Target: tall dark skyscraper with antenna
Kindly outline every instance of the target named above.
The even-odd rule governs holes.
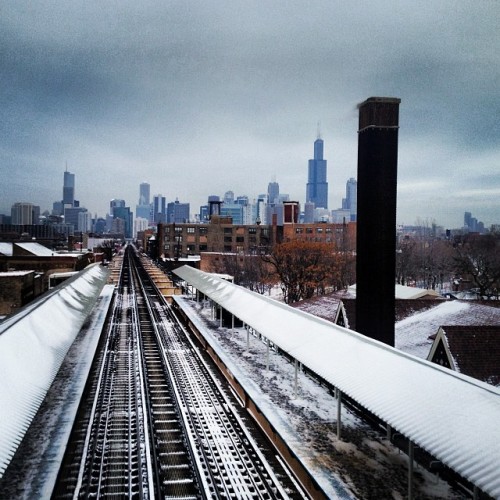
[[[327,171],[327,161],[323,157],[323,141],[318,132],[318,137],[314,143],[314,159],[310,159],[308,165],[308,180],[306,188],[306,202],[313,202],[316,208],[328,208],[328,194]]]

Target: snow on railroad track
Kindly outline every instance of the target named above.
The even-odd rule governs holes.
[[[72,496],[104,495],[152,498],[198,497],[255,498],[302,498],[303,494],[279,482],[288,477],[281,468],[275,472],[238,415],[233,413],[233,405],[213,378],[204,362],[197,359],[196,351],[188,341],[184,332],[129,248],[124,258],[117,291],[116,305],[107,332],[106,348],[96,375],[89,378],[92,382],[73,431],[75,439],[82,440],[82,427],[86,429],[83,448],[65,458],[54,498],[66,497],[73,487]]]

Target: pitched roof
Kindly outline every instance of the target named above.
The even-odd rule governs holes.
[[[291,304],[291,306],[301,310],[338,324],[339,310],[342,306],[347,317],[347,324],[348,328],[355,330],[356,324],[355,319],[355,299],[350,293],[336,292],[332,294],[317,296],[298,302]],[[425,310],[430,309],[443,302],[439,300],[430,300],[421,298],[419,299],[396,299],[395,306],[396,321],[402,320],[408,317]]]
[[[53,256],[54,252],[41,244],[36,242],[24,242],[22,243],[14,243],[19,247],[33,254],[33,255],[42,257],[47,256]]]
[[[0,254],[7,256],[12,256],[13,250],[13,244],[9,242],[0,242]]]
[[[494,326],[479,326],[471,325],[467,326],[447,325],[440,328],[446,340],[456,370],[462,373],[491,384],[495,386],[500,386],[500,325]],[[440,336],[436,336],[437,342]]]
[[[500,309],[493,304],[495,301],[481,302],[452,300],[454,301],[427,301],[437,305],[429,309],[418,312],[396,322],[395,346],[406,352],[426,359],[433,343],[429,337],[437,332],[441,325],[500,325]]]

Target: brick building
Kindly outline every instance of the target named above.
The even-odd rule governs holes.
[[[278,240],[278,226],[260,225],[232,225],[232,218],[213,215],[210,224],[158,224],[158,235],[159,257],[172,258],[179,258],[191,255],[198,255],[203,252],[214,252],[256,254],[266,253]]]
[[[38,296],[43,292],[43,284],[41,275],[32,271],[22,271],[0,272],[0,315],[6,315],[10,314],[19,308],[25,305]]]
[[[285,241],[302,240],[316,242],[332,243],[336,248],[348,251],[354,251],[356,242],[356,223],[343,224],[321,223],[301,224],[293,222],[280,225],[244,225],[232,224],[232,218],[214,215],[209,224],[159,224],[157,236],[158,240],[158,257],[163,258],[181,258],[206,252],[219,253],[230,253],[250,255],[258,255],[268,253],[274,245]]]
[[[16,243],[12,243],[12,252],[8,252],[0,253],[0,272],[17,271],[35,271],[43,275],[43,287],[44,291],[48,289],[49,275],[58,272],[64,272],[79,271],[85,268],[89,264],[94,262],[94,255],[90,252],[57,253],[50,250],[36,242],[20,242]]]

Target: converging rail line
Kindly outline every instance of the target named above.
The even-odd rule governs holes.
[[[172,311],[157,289],[131,247],[126,248],[113,308],[92,369],[52,498],[85,498],[89,497],[193,499],[198,498],[305,498],[304,494],[270,449],[260,442],[261,436],[248,429],[229,392],[225,391],[188,337]]]

